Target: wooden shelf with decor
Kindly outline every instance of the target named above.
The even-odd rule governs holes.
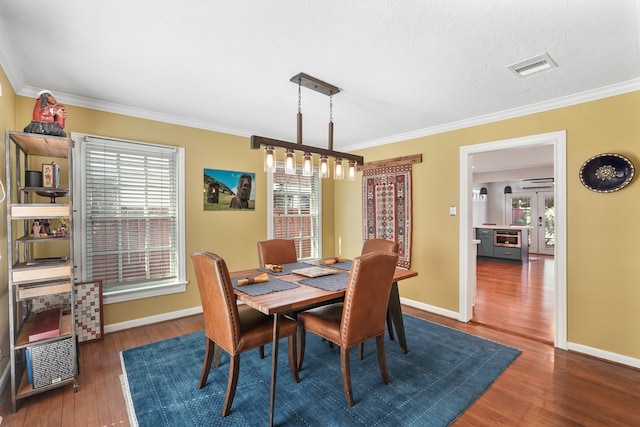
[[[75,304],[71,303],[37,314],[33,309],[35,301],[45,296],[58,295],[68,302],[75,301],[72,226],[72,140],[68,138],[8,131],[5,134],[7,203],[8,271],[11,392],[12,411],[16,412],[19,399],[71,384],[77,392],[78,357],[75,324]],[[42,174],[39,169],[46,173],[46,183],[28,181]],[[69,185],[61,183],[61,169]],[[59,224],[59,228],[52,228],[52,224]]]

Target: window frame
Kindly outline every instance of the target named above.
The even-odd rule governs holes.
[[[176,225],[176,238],[177,248],[175,248],[177,270],[175,279],[171,282],[155,283],[133,284],[124,289],[112,289],[104,288],[103,301],[104,305],[151,297],[172,294],[186,291],[187,280],[186,275],[186,236],[185,199],[185,151],[183,147],[172,146],[74,132],[70,135],[74,143],[73,151],[74,183],[74,222],[72,220],[74,245],[74,257],[76,265],[76,276],[80,282],[89,280],[86,275],[85,257],[86,245],[85,233],[86,215],[84,203],[86,199],[84,191],[85,174],[84,149],[86,137],[110,141],[121,144],[134,144],[139,148],[147,150],[175,150],[176,180],[175,196],[177,220]]]
[[[319,175],[319,171],[317,167],[313,167],[313,177],[316,181],[317,195],[316,194],[317,206],[317,213],[316,217],[317,221],[316,240],[317,253],[315,256],[298,258],[302,261],[305,260],[319,259],[322,253],[322,180]],[[274,190],[277,183],[274,177],[275,173],[267,171],[267,203],[267,230],[269,239],[282,238],[281,236],[275,237],[275,222],[276,218],[274,215]],[[284,173],[284,163],[277,161],[276,167],[278,171]],[[300,165],[296,165],[296,176],[302,176],[302,169]],[[296,250],[298,249],[296,244]]]

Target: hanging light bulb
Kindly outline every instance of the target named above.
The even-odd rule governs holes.
[[[347,177],[349,181],[355,181],[356,165],[355,161],[351,160],[350,159],[348,166],[348,172]]]
[[[303,158],[303,165],[302,172],[303,176],[313,176],[313,162],[311,153],[307,152],[305,152]]]
[[[329,170],[328,159],[326,155],[321,155],[320,161],[319,172],[321,178],[329,178]]]
[[[285,155],[285,174],[291,175],[295,175],[296,173],[296,169],[295,154],[293,150],[291,149],[287,149]]]
[[[336,180],[340,180],[344,179],[344,175],[343,162],[341,158],[337,158],[335,159],[334,170],[334,179]]]
[[[264,171],[267,172],[273,172],[276,170],[275,151],[273,147],[273,146],[268,145],[265,147],[264,156]]]

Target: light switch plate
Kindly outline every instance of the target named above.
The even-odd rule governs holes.
[[[450,206],[449,209],[449,215],[451,216],[455,216],[456,214],[456,206]]]

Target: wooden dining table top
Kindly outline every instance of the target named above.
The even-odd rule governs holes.
[[[306,285],[298,282],[302,280],[307,278],[298,274],[290,274],[286,275],[273,276],[280,280],[297,283],[300,287],[261,295],[249,295],[239,290],[234,288],[235,293],[238,300],[259,311],[268,315],[272,315],[278,313],[286,313],[300,310],[307,307],[343,298],[346,290],[329,291]],[[419,272],[397,268],[394,273],[393,280],[395,282],[417,276]],[[244,277],[264,273],[264,270],[253,269],[231,272],[229,277],[233,278]]]

